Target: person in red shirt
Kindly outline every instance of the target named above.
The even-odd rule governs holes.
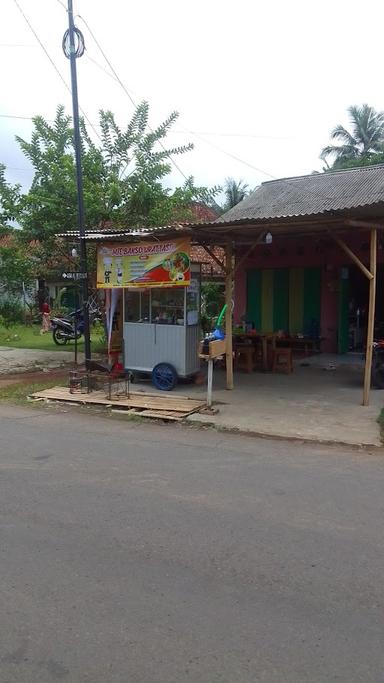
[[[42,316],[42,327],[39,334],[43,334],[50,331],[50,308],[48,303],[44,302],[42,305],[42,310],[41,308]]]

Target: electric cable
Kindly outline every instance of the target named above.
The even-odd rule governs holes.
[[[136,110],[137,106],[135,101],[126,87],[120,78],[117,73],[100,44],[95,35],[89,26],[88,22],[80,15],[76,16],[83,21],[95,43],[112,72],[125,93],[135,108]],[[178,171],[183,177],[187,182],[189,179],[184,173],[168,152],[168,151],[159,139],[158,142],[163,151],[166,153],[171,162]],[[148,127],[153,135],[154,131],[148,123]]]
[[[62,82],[70,94],[72,94],[71,89],[50,55],[45,46],[30,22],[28,18],[25,14],[18,1],[19,0],[13,0],[17,8],[27,24],[48,59]],[[96,135],[101,142],[101,137],[86,114],[82,108],[80,108],[81,113]]]

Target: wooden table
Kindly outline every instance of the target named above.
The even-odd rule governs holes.
[[[262,349],[262,361],[263,371],[266,372],[268,371],[268,342],[272,343],[272,347],[275,348],[275,343],[276,335],[270,334],[249,333],[243,332],[245,333],[237,333],[233,335],[233,342],[245,340],[261,341]]]
[[[309,351],[315,351],[317,344],[322,340],[316,340],[310,337],[302,337],[289,336],[285,337],[276,337],[276,347],[286,347],[292,349],[292,351],[304,351],[305,356],[309,356]]]

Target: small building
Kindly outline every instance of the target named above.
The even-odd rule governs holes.
[[[384,165],[379,165],[269,181],[264,183],[239,204],[218,219],[216,224],[236,226],[236,233],[246,235],[248,225],[263,228],[262,238],[236,272],[234,287],[234,321],[248,320],[259,332],[270,333],[282,330],[292,335],[318,336],[321,340],[321,350],[330,353],[344,353],[348,351],[359,351],[365,349],[368,317],[369,281],[359,266],[340,244],[340,236],[361,263],[369,263],[370,251],[368,219],[379,221],[384,209]],[[384,241],[379,233],[377,249],[377,261],[375,330],[378,335],[384,335]],[[360,215],[367,223],[366,233],[357,222]],[[265,241],[265,229],[270,234],[269,240]],[[343,234],[338,231],[343,224]]]

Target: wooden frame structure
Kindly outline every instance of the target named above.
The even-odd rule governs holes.
[[[266,234],[271,233],[274,239],[299,236],[332,238],[350,259],[354,262],[369,281],[369,299],[365,370],[364,375],[363,405],[368,406],[370,392],[374,335],[377,258],[377,232],[384,230],[384,206],[367,205],[358,209],[314,215],[305,215],[267,219],[243,219],[232,222],[199,223],[150,229],[143,231],[109,231],[103,235],[100,230],[90,231],[85,238],[90,241],[141,241],[145,239],[166,239],[190,235],[192,244],[203,247],[225,274],[226,330],[226,386],[228,390],[233,390],[232,309],[234,275],[237,269],[241,267],[256,247],[262,243]],[[370,259],[369,268],[365,265],[346,243],[344,238],[359,231],[370,232]],[[222,247],[225,251],[225,264],[213,252],[213,247]],[[66,237],[73,240],[75,233],[69,233]]]
[[[215,259],[223,269],[225,273],[226,331],[227,341],[226,364],[227,371],[226,384],[228,390],[233,389],[232,318],[231,311],[234,274],[244,264],[251,253],[263,240],[265,233],[270,232],[275,236],[320,236],[331,237],[350,259],[354,262],[369,281],[368,321],[366,347],[366,359],[364,371],[364,383],[362,405],[368,407],[370,393],[374,336],[375,310],[377,275],[377,230],[384,230],[384,217],[383,222],[354,219],[341,220],[334,217],[325,219],[304,217],[304,220],[298,218],[294,223],[291,218],[285,221],[264,221],[263,230],[260,231],[260,222],[240,221],[232,224],[218,223],[207,225],[196,225],[190,227],[192,239],[201,246],[205,247],[208,254],[212,253],[207,244],[225,247],[226,258],[225,267],[216,257]],[[345,242],[344,237],[359,230],[370,233],[370,259],[369,268],[364,265],[360,259]],[[239,247],[246,248],[245,253],[240,253],[235,265],[234,260]]]

